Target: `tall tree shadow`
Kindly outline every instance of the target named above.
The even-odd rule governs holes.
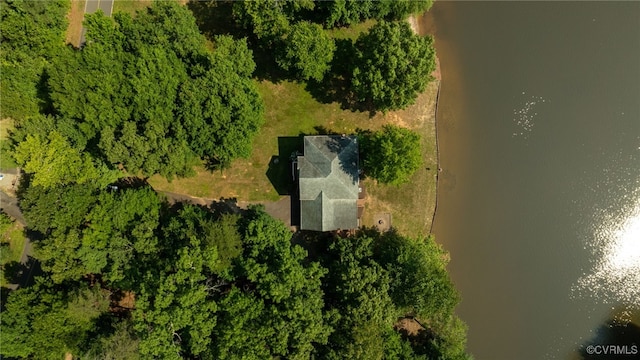
[[[217,216],[220,216],[224,214],[243,214],[245,210],[239,207],[237,198],[233,197],[234,198],[227,198],[221,197],[218,201],[214,201],[209,204],[208,209],[212,212]]]
[[[254,76],[259,80],[267,80],[275,84],[277,84],[285,80],[297,81],[297,79],[288,72],[279,67],[275,59],[274,53],[278,50],[273,48],[279,45],[275,44],[272,46],[266,46],[259,43],[257,39],[247,38],[253,52],[254,60],[256,64],[256,69],[254,72]]]
[[[256,68],[254,75],[260,80],[267,80],[276,83],[286,79],[291,79],[290,74],[280,68],[277,64],[274,57],[274,49],[272,45],[267,45],[257,39],[254,34],[236,23],[233,13],[233,8],[235,1],[221,0],[207,0],[203,1],[191,1],[186,4],[191,11],[196,19],[196,23],[202,34],[211,41],[214,41],[216,35],[228,35],[237,39],[246,38],[249,47],[253,52],[253,57],[256,64]]]
[[[53,100],[51,98],[51,90],[48,82],[50,75],[45,67],[36,86],[36,90],[40,112],[51,116],[54,112]]]
[[[216,0],[205,0],[203,1],[191,1],[187,2],[187,7],[193,14],[196,20],[196,23],[201,33],[210,39],[217,35],[230,35],[239,38],[248,36],[243,30],[237,26],[233,16],[233,5],[234,1]]]
[[[35,277],[42,274],[42,270],[39,261],[33,257],[29,256],[26,263],[22,263],[15,261],[5,264],[3,268],[4,276],[8,283],[18,285],[18,287],[27,287],[33,284]]]
[[[635,314],[630,317],[628,313],[624,316],[622,311],[618,309],[610,318],[597,328],[593,337],[581,345],[577,351],[578,359],[586,360],[599,359],[640,359],[640,326],[637,322],[640,317],[640,311],[635,311]],[[636,318],[635,322],[629,318]]]
[[[369,112],[371,117],[375,115],[375,109],[368,102],[359,101],[353,92],[351,82],[353,70],[355,54],[355,49],[352,40],[348,39],[335,39],[336,48],[330,69],[321,81],[309,80],[306,85],[306,89],[317,101],[327,104],[336,102],[340,104],[341,108],[345,110],[350,110],[354,112]]]

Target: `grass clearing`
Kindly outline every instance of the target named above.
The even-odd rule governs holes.
[[[358,127],[367,128],[376,123],[381,126],[382,115],[369,119],[368,114],[340,109],[339,103],[323,104],[314,99],[305,89],[303,84],[291,82],[272,83],[268,81],[257,82],[259,91],[265,103],[265,123],[254,140],[252,154],[249,159],[235,160],[230,168],[223,171],[210,172],[202,168],[197,169],[196,177],[175,180],[170,182],[160,176],[155,176],[150,179],[151,185],[156,189],[212,199],[227,198],[236,198],[249,201],[275,201],[280,198],[276,187],[280,186],[278,178],[273,185],[268,176],[270,164],[273,168],[272,157],[279,156],[279,165],[287,165],[291,150],[280,154],[278,149],[289,148],[284,137],[297,137],[303,134],[316,134],[325,129],[339,133],[351,133]],[[280,172],[284,176],[291,176]]]
[[[69,22],[66,34],[65,40],[67,44],[71,44],[76,47],[80,46],[82,27],[84,16],[84,12],[86,0],[71,0],[71,7],[67,17],[68,22]]]
[[[426,91],[419,96],[415,104],[405,110],[392,113],[390,121],[397,125],[407,127],[421,134],[421,146],[423,161],[422,167],[414,174],[409,182],[400,186],[381,185],[370,179],[364,180],[364,185],[368,193],[362,223],[367,226],[374,226],[374,216],[379,213],[392,213],[392,225],[398,229],[401,233],[416,237],[429,235],[436,203],[436,191],[438,164],[435,131],[435,108],[439,83],[436,79],[428,85]]]
[[[257,81],[258,89],[265,103],[265,123],[254,140],[252,155],[247,159],[236,160],[229,169],[212,172],[201,167],[196,169],[196,177],[176,179],[171,182],[157,175],[150,178],[149,182],[155,189],[209,199],[235,198],[241,201],[277,201],[291,189],[292,183],[289,156],[300,144],[300,136],[329,132],[350,134],[358,128],[376,130],[385,124],[392,124],[409,128],[420,133],[422,141],[423,167],[417,171],[409,183],[398,187],[381,185],[370,179],[363,182],[368,193],[362,223],[372,227],[374,215],[381,213],[392,213],[393,224],[400,232],[414,236],[429,234],[436,201],[437,157],[435,130],[435,105],[439,82],[435,81],[429,84],[425,92],[419,96],[415,104],[404,110],[375,115],[371,118],[368,113],[341,109],[337,102],[325,104],[312,97],[305,84],[287,81],[276,83],[266,81]],[[374,19],[349,27],[333,29],[327,32],[335,39],[350,39],[355,41],[360,34],[376,24]]]
[[[369,30],[377,21],[373,19],[372,19],[347,27],[341,27],[328,30],[327,31],[330,36],[335,39],[350,39],[355,41],[361,33]]]
[[[249,159],[236,160],[230,168],[223,171],[211,172],[199,167],[196,177],[177,179],[170,182],[160,176],[154,176],[148,181],[155,189],[210,199],[231,198],[247,201],[274,201],[279,200],[283,184],[279,181],[288,182],[290,177],[288,163],[291,147],[287,142],[288,138],[318,133],[327,130],[338,133],[353,133],[356,128],[376,130],[386,123],[410,128],[421,134],[424,165],[413,177],[410,183],[397,187],[377,184],[369,179],[363,181],[369,196],[366,203],[363,225],[372,226],[374,214],[388,212],[393,215],[393,225],[405,234],[427,235],[430,229],[435,203],[435,188],[437,168],[437,159],[435,137],[435,102],[438,86],[438,82],[432,82],[424,93],[419,96],[416,103],[405,110],[376,115],[370,118],[368,113],[343,110],[337,103],[323,104],[314,99],[302,84],[291,82],[272,83],[266,80],[256,84],[265,103],[265,123],[254,141],[252,154]],[[278,166],[274,164],[274,156],[278,157]],[[270,173],[276,166],[280,169]]]
[[[113,7],[113,13],[117,12],[121,12],[128,13],[135,16],[136,11],[141,10],[148,8],[152,4],[153,0],[115,0]]]
[[[4,268],[5,264],[9,264],[15,262],[19,262],[26,240],[23,227],[19,222],[14,221],[7,225],[3,225],[0,232],[0,244],[1,242],[0,250],[1,254],[0,259],[0,265],[3,269],[2,273],[0,276],[0,286],[4,287],[8,284],[5,278],[5,273]]]

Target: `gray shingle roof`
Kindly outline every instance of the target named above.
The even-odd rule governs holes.
[[[298,157],[300,199],[301,229],[305,230],[328,231],[340,229],[351,229],[357,227],[358,172],[358,146],[355,136],[305,136],[304,141],[304,156]]]

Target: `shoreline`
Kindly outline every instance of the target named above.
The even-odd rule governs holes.
[[[436,217],[438,205],[438,190],[440,177],[439,176],[441,169],[439,144],[438,125],[437,117],[440,94],[442,83],[442,75],[440,61],[436,53],[435,62],[436,60],[436,67],[431,75],[437,83],[437,90],[434,109],[433,111],[434,123],[434,132],[433,136],[435,139],[436,174],[435,189],[435,202],[429,230],[429,234],[433,236],[433,229]],[[422,36],[427,35],[422,33],[420,23],[414,14],[407,18],[407,21],[415,34]],[[424,14],[419,15],[424,17]]]
[[[436,164],[437,168],[436,171],[435,194],[435,204],[429,231],[430,235],[433,235],[433,230],[438,208],[438,193],[441,168],[440,158],[439,141],[438,124],[437,117],[440,94],[442,82],[441,77],[437,80],[438,82],[438,88],[435,102],[434,115],[434,132],[436,151]],[[438,59],[436,62],[437,70],[440,73],[440,64]]]

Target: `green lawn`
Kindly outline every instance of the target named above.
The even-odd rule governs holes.
[[[372,118],[366,113],[340,109],[338,103],[324,104],[314,99],[301,84],[290,82],[274,83],[263,81],[257,84],[265,103],[266,121],[253,143],[253,151],[250,159],[236,160],[230,169],[213,173],[200,168],[195,177],[175,180],[170,182],[159,176],[152,177],[149,182],[156,189],[212,199],[227,198],[249,201],[275,201],[291,187],[289,157],[296,147],[296,139],[303,134],[316,134],[325,130],[337,133],[353,133],[356,128],[378,129],[384,124],[391,123],[413,129],[421,134],[424,165],[414,176],[411,182],[399,187],[378,185],[369,179],[364,182],[369,194],[363,220],[364,225],[373,225],[373,216],[378,213],[391,212],[394,224],[402,233],[427,235],[430,229],[435,203],[435,189],[437,166],[434,108],[438,85],[434,81],[418,99],[417,103],[406,110],[377,115]],[[274,156],[278,157],[278,163],[273,162]]]
[[[327,30],[331,37],[335,39],[350,39],[355,41],[362,32],[366,31],[373,26],[376,22],[376,20],[371,19],[354,25],[349,27],[343,27]]]
[[[378,213],[392,213],[392,223],[400,232],[414,237],[429,235],[436,203],[436,192],[438,164],[435,131],[435,108],[439,82],[434,81],[428,85],[426,91],[418,97],[416,104],[403,111],[397,112],[397,124],[410,128],[421,135],[421,146],[423,161],[423,166],[412,177],[408,183],[397,187],[396,186],[380,185],[369,179],[363,181],[368,193],[363,220],[363,225],[372,226],[374,221],[373,217]]]
[[[0,247],[0,265],[3,271],[0,275],[0,286],[5,287],[7,284],[5,277],[4,265],[14,262],[19,262],[20,260],[26,239],[25,238],[23,226],[17,222],[12,222],[11,224],[5,225],[6,224],[0,225],[0,243],[2,244]]]
[[[230,169],[214,172],[198,169],[196,177],[175,180],[171,183],[159,176],[152,177],[149,182],[157,189],[213,199],[224,197],[252,201],[273,201],[279,198],[278,189],[282,193],[286,192],[282,179],[290,177],[288,161],[291,152],[295,150],[295,138],[305,134],[317,134],[325,129],[338,133],[351,133],[358,127],[366,128],[382,124],[381,115],[369,119],[368,113],[354,112],[340,109],[339,103],[323,104],[314,99],[301,84],[290,82],[276,84],[266,81],[257,83],[261,95],[265,103],[265,123],[254,141],[252,156],[248,159],[235,160]],[[271,160],[273,156],[279,157],[277,165]],[[269,175],[274,181],[274,185],[269,179]]]
[[[151,0],[115,0],[113,7],[113,13],[118,12],[124,12],[129,14],[134,15],[137,10],[145,9],[151,5],[153,1]]]

